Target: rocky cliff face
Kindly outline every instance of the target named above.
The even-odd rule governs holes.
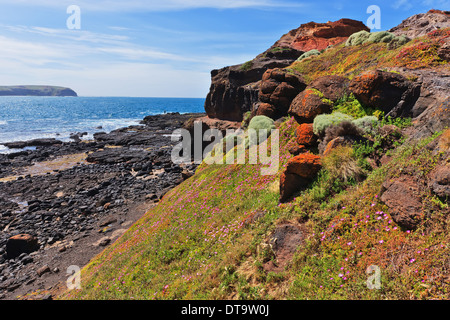
[[[402,23],[388,31],[398,35],[404,35],[410,38],[414,38],[418,37],[423,36],[433,31],[450,27],[450,11],[431,10],[426,13],[417,14],[405,19]]]
[[[306,51],[314,49],[322,50],[331,45],[335,45],[346,40],[352,33],[363,30],[369,30],[362,22],[349,19],[342,19],[334,22],[320,23],[311,22],[304,24],[284,35],[269,49],[252,60],[242,64],[211,71],[211,86],[205,102],[205,110],[210,118],[235,121],[241,121],[245,112],[254,110],[258,102],[261,80],[264,73],[269,69],[284,68],[290,65]]]

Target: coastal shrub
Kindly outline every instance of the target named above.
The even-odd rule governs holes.
[[[370,33],[364,30],[362,30],[351,35],[347,40],[345,44],[345,46],[355,46],[360,45],[369,38],[370,34]]]
[[[392,33],[385,31],[378,31],[380,32],[376,32],[370,33],[369,37],[364,41],[363,42],[362,44],[371,43],[388,43],[394,39],[395,37],[396,36]]]
[[[274,120],[266,116],[262,115],[259,115],[252,118],[248,126],[248,129],[252,129],[256,131],[256,136],[250,135],[248,137],[248,144],[246,141],[246,146],[251,145],[259,144],[259,143],[263,142],[263,140],[259,140],[259,136],[260,130],[267,130],[267,137],[271,135],[271,130],[275,129],[275,127]]]
[[[248,61],[242,64],[240,68],[243,71],[247,71],[251,69],[253,65],[253,61],[251,60],[249,61]]]
[[[395,49],[399,47],[404,45],[410,41],[412,40],[403,35],[399,36],[396,36],[389,42],[388,47],[390,49]]]
[[[322,53],[316,49],[312,49],[312,50],[306,52],[301,55],[297,60],[298,61],[300,61],[308,57],[315,56],[315,55],[319,55]]]
[[[319,153],[323,153],[329,142],[338,137],[348,136],[359,137],[363,136],[363,131],[352,122],[348,121],[343,121],[336,124],[328,126],[325,130],[324,136],[322,140],[319,145]]]
[[[323,167],[329,173],[332,178],[341,180],[343,182],[358,181],[362,181],[365,176],[364,168],[363,170],[359,164],[359,160],[354,151],[352,147],[348,146],[339,146],[334,149],[322,159]]]
[[[373,111],[372,109],[362,105],[355,97],[352,93],[349,95],[345,95],[339,99],[335,102],[333,107],[333,111],[338,112],[344,113],[349,115],[356,119],[356,118],[360,118],[365,116],[372,115]]]
[[[353,120],[353,122],[352,123],[357,127],[361,129],[365,132],[368,133],[372,133],[374,128],[377,124],[378,122],[378,118],[375,116],[366,116]]]
[[[313,130],[314,134],[322,138],[325,132],[325,131],[329,126],[337,124],[344,121],[353,121],[353,117],[350,116],[340,112],[335,112],[331,114],[322,114],[315,117],[313,124]]]

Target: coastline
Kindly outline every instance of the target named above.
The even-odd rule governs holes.
[[[30,150],[20,150],[7,154],[0,154],[0,204],[3,209],[0,216],[0,299],[16,299],[32,292],[50,292],[56,284],[67,281],[66,268],[74,265],[82,267],[122,234],[162,198],[165,193],[180,183],[195,171],[196,164],[178,166],[171,161],[171,147],[176,143],[171,141],[169,136],[175,129],[181,128],[188,119],[204,117],[204,113],[168,113],[145,117],[140,124],[105,132],[96,133],[93,140],[86,141],[74,136],[71,142],[45,139],[38,139],[32,142],[16,142],[10,146],[30,147]],[[7,259],[6,246],[10,238],[20,234],[26,234],[38,241],[39,249],[31,252],[22,252],[16,257]],[[33,296],[38,299],[50,298],[43,293]]]

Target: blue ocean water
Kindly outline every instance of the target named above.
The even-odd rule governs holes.
[[[15,97],[0,97],[0,153],[9,151],[1,143],[39,138],[56,138],[63,141],[69,141],[70,133],[83,132],[88,132],[87,139],[97,132],[103,131],[108,132],[121,127],[138,124],[145,116],[172,112],[186,113],[195,112],[204,112],[204,98],[145,98],[123,97]]]

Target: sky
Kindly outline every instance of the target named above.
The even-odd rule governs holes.
[[[211,70],[248,61],[271,46],[284,34],[310,21],[324,22],[347,18],[358,20],[366,24],[371,14],[366,12],[369,5],[377,5],[381,11],[381,30],[388,30],[412,15],[433,9],[450,10],[450,0],[416,0],[364,1],[338,0],[332,1],[272,0],[80,0],[0,0],[0,85],[52,85],[70,87],[82,96],[173,97],[193,97],[204,98],[209,90]],[[78,20],[68,8],[75,4],[80,10]]]

